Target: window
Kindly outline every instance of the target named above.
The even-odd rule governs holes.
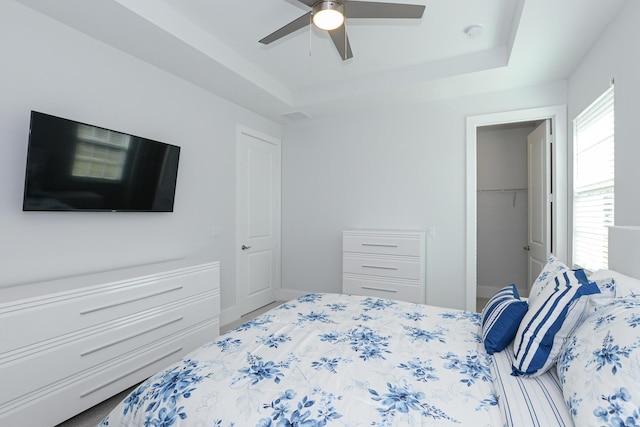
[[[71,174],[76,177],[91,178],[110,181],[121,181],[131,137],[121,133],[91,126],[79,124],[77,130],[77,141],[75,155]]]
[[[613,85],[574,120],[574,160],[573,197],[573,263],[577,266],[592,271],[608,267],[608,226],[614,225],[614,90]]]

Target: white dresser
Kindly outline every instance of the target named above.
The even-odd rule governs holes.
[[[418,303],[425,303],[426,298],[425,283],[425,231],[420,231],[351,230],[343,232],[343,293],[365,295],[395,299]]]
[[[73,277],[0,290],[0,383],[0,426],[52,426],[143,380],[208,341],[215,339],[219,334],[220,292],[219,263],[191,260],[172,261]]]

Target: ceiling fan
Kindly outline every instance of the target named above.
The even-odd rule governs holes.
[[[269,44],[312,23],[320,29],[327,30],[342,59],[346,60],[353,57],[353,55],[346,31],[345,18],[384,18],[421,19],[426,6],[422,5],[386,3],[350,0],[298,0],[302,3],[312,8],[312,10],[260,40],[262,44]]]

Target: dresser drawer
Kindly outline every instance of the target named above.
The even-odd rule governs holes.
[[[169,365],[178,361],[186,354],[198,348],[204,343],[216,338],[219,325],[214,318],[208,322],[199,324],[146,346],[141,347],[102,364],[80,372],[60,382],[44,385],[31,393],[19,396],[0,405],[0,426],[20,426],[41,427],[57,425],[80,411],[72,408],[89,408],[122,391],[148,378]],[[47,364],[53,371],[60,366],[63,360],[49,360]],[[31,375],[31,367],[27,367],[24,375]]]
[[[362,255],[358,256],[349,254],[343,257],[343,273],[349,273],[378,276],[393,278],[421,280],[422,276],[422,265],[419,260],[405,259],[386,257],[378,257]]]
[[[156,370],[219,335],[220,293],[219,263],[183,259],[76,276],[0,290],[0,378],[12,386],[0,389],[0,425],[24,425],[24,420],[35,427],[57,424],[153,374]]]
[[[424,250],[424,241],[419,234],[412,233],[407,235],[380,233],[368,233],[344,232],[343,237],[343,252],[350,252],[407,256],[421,256]]]
[[[361,295],[393,299],[417,303],[424,303],[425,299],[424,297],[423,286],[419,283],[412,284],[408,283],[395,282],[387,280],[376,280],[367,278],[346,276],[343,279],[343,292],[349,294]]]
[[[49,348],[28,348],[4,359],[0,367],[0,376],[13,386],[0,389],[0,402],[8,401],[12,395],[22,395],[38,389],[44,384],[49,385],[64,381],[73,376],[81,374],[93,367],[102,365],[120,356],[170,336],[179,336],[180,332],[204,322],[209,322],[217,318],[214,314],[219,306],[219,294],[217,290],[187,300],[165,305],[106,323],[100,327],[85,331],[79,331],[75,335],[66,337],[67,343],[62,340]],[[211,340],[217,336],[219,330],[211,329]]]
[[[192,297],[219,287],[218,278],[210,274],[209,270],[194,268],[195,272],[187,269],[140,277],[120,282],[116,281],[102,286],[80,289],[72,292],[55,294],[24,301],[13,306],[0,307],[0,313],[7,322],[20,326],[21,333],[0,332],[0,355],[6,351],[40,343],[54,337],[54,341],[59,339],[60,329],[68,333],[92,327],[116,318],[128,316],[150,307],[158,306]]]
[[[425,303],[425,232],[416,230],[348,230],[343,232],[343,292],[353,294],[394,299],[418,303]]]

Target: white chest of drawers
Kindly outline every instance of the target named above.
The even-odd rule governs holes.
[[[0,290],[0,377],[3,385],[0,389],[0,426],[29,427],[52,426],[139,382],[203,344],[219,335],[220,293],[219,263],[193,260],[177,260],[56,280]]]
[[[425,232],[419,231],[350,230],[343,232],[343,293],[365,295],[395,299],[418,303],[425,303],[426,296],[425,285]]]

